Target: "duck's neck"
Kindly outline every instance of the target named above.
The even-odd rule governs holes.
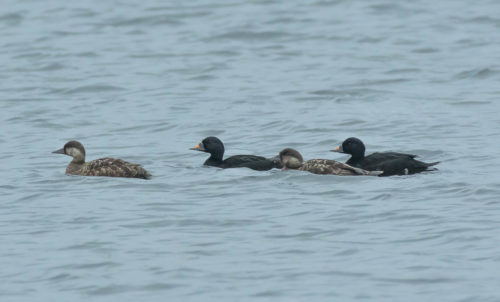
[[[72,154],[73,156],[73,161],[72,159],[71,163],[78,164],[80,165],[85,163],[85,155],[80,152],[76,152],[76,154]]]
[[[205,162],[204,165],[211,166],[219,166],[222,162],[222,158],[218,159],[219,158],[215,158],[213,156],[209,157]]]
[[[364,153],[359,153],[357,154],[352,154],[350,159],[346,162],[347,164],[353,166],[357,166],[358,163],[362,161],[364,157]]]
[[[75,160],[74,160],[67,166],[66,173],[69,174],[74,174],[83,167],[84,163],[84,161],[75,162]]]
[[[363,160],[365,156],[365,147],[361,142],[360,144],[356,144],[356,145],[351,147],[351,150],[349,150],[351,155],[350,161],[358,162]]]
[[[224,150],[213,150],[210,154],[210,156],[205,163],[206,164],[208,165],[207,162],[219,163],[223,161]]]

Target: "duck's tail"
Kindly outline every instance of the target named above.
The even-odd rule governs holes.
[[[434,171],[439,170],[435,167],[432,167],[440,163],[438,160],[437,162],[427,163],[425,163],[425,166],[424,171]]]
[[[428,167],[434,166],[440,163],[438,160],[437,162],[427,163],[424,164]]]

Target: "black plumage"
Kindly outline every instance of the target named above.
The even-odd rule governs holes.
[[[342,145],[333,150],[335,152],[350,154],[351,158],[346,163],[352,166],[361,168],[369,171],[378,170],[384,171],[384,173],[379,176],[404,175],[411,174],[432,170],[434,170],[429,168],[437,164],[440,162],[427,163],[414,159],[417,155],[393,152],[388,152],[374,153],[365,157],[365,147],[362,141],[357,138],[352,137],[345,140]]]
[[[151,174],[138,164],[130,163],[120,159],[106,158],[97,159],[89,162],[85,162],[85,150],[82,144],[76,141],[67,142],[62,149],[52,152],[54,153],[68,155],[74,157],[66,169],[66,173],[69,174],[85,176],[98,176],[117,177],[138,178],[147,179],[151,178]]]
[[[261,156],[251,155],[236,155],[223,159],[224,152],[225,150],[222,141],[216,137],[207,137],[193,148],[190,149],[193,150],[210,153],[210,157],[204,162],[204,165],[222,168],[237,168],[246,167],[255,170],[264,171],[276,168],[281,168],[280,162],[274,158],[266,158]]]

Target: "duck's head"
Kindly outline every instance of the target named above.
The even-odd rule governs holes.
[[[210,136],[212,137],[207,137],[204,139],[194,147],[189,149],[193,150],[205,152],[210,153],[212,157],[213,157],[219,160],[222,160],[224,152],[224,146],[221,140],[216,137]]]
[[[292,169],[297,169],[301,167],[302,165],[303,159],[301,155],[297,150],[290,148],[286,148],[281,151],[279,155],[283,168],[283,170]]]
[[[82,162],[82,164],[85,160],[85,150],[83,146],[80,142],[76,141],[68,141],[64,146],[64,147],[60,149],[53,152],[52,153],[60,154],[64,154],[73,157],[73,161],[76,162]]]
[[[330,151],[344,153],[352,155],[354,157],[363,157],[365,152],[365,147],[363,143],[360,139],[353,137],[346,139],[340,146]]]

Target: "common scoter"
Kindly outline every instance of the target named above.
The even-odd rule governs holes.
[[[204,139],[193,148],[189,149],[203,152],[210,153],[210,157],[204,162],[204,165],[222,168],[239,168],[246,167],[255,170],[264,171],[276,168],[281,168],[281,163],[275,158],[271,158],[269,159],[261,156],[249,155],[237,155],[229,157],[223,160],[224,151],[225,151],[222,141],[216,137],[211,136]]]
[[[291,169],[295,169],[305,171],[316,174],[345,175],[345,176],[358,175],[369,175],[376,176],[384,172],[381,171],[368,171],[339,162],[333,160],[321,159],[313,159],[303,162],[303,159],[301,155],[297,150],[290,148],[286,148],[281,151],[279,155],[284,170]]]
[[[89,162],[85,162],[85,150],[82,144],[77,141],[70,141],[65,144],[63,148],[53,152],[52,153],[68,155],[73,157],[73,159],[67,167],[65,173],[69,174],[87,176],[98,176],[117,177],[138,178],[147,179],[151,178],[151,174],[148,172],[138,164],[130,163],[120,159],[106,158],[97,159]]]
[[[418,173],[420,172],[434,170],[428,168],[437,164],[440,162],[427,163],[415,160],[416,155],[393,152],[388,152],[374,153],[365,157],[365,147],[362,141],[357,138],[352,137],[347,139],[339,147],[330,151],[350,154],[351,158],[346,163],[352,166],[371,171],[376,170],[384,171],[384,173],[379,176],[404,175]]]

